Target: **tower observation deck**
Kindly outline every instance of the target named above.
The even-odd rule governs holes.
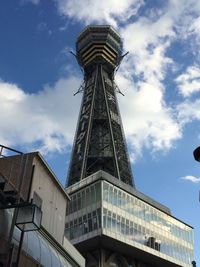
[[[121,60],[122,56],[122,42],[120,37],[116,31],[110,26],[88,26],[79,36],[76,45],[77,59],[79,64],[84,70],[84,80],[82,88],[83,94],[82,102],[73,149],[69,170],[67,187],[100,170],[105,171],[125,183],[134,187],[134,183],[124,137],[120,115],[116,97],[116,85],[114,79],[114,72]]]

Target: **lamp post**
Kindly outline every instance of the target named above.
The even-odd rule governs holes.
[[[196,148],[193,152],[194,159],[199,162],[200,162],[200,146]]]
[[[200,162],[200,146],[196,148],[193,152],[194,159],[199,162]],[[200,200],[200,191],[199,193],[199,202]]]
[[[31,231],[35,231],[40,229],[42,214],[42,213],[41,209],[34,204],[32,203],[23,203],[18,209],[17,217],[16,220],[15,225],[23,232]]]
[[[11,148],[5,146],[0,144],[0,158],[6,158],[12,156],[19,157],[19,164],[14,164],[12,158],[8,165],[9,171],[9,176],[6,172],[6,167],[2,164],[6,164],[5,161],[2,161],[1,168],[4,174],[4,176],[0,171],[0,209],[13,209],[12,221],[7,242],[8,246],[8,251],[6,261],[6,267],[11,267],[13,264],[13,254],[14,248],[13,241],[13,235],[16,227],[20,229],[21,233],[17,252],[17,258],[15,264],[16,267],[18,267],[20,260],[20,256],[22,248],[24,233],[28,231],[36,231],[40,229],[42,214],[41,208],[37,207],[30,199],[31,183],[26,182],[26,171],[28,159],[27,155],[21,152]],[[28,193],[26,197],[22,195],[23,185],[24,184],[26,185],[26,189]],[[15,179],[11,182],[11,172],[14,171]],[[31,180],[32,179],[33,173],[34,168],[32,168]]]
[[[41,209],[34,204],[32,203],[26,203],[26,204],[19,208],[18,208],[16,221],[15,224],[21,231],[21,236],[19,242],[16,265],[17,267],[19,266],[21,250],[22,250],[22,245],[24,237],[24,233],[30,231],[35,231],[39,230],[41,225],[42,213]]]
[[[17,255],[16,266],[18,267],[19,265],[20,255],[23,241],[24,233],[30,231],[36,231],[40,229],[42,216],[42,212],[40,208],[38,206],[31,202],[26,202],[28,203],[22,203],[5,206],[0,206],[0,210],[5,209],[14,209],[16,210],[16,214],[15,225],[13,225],[19,228],[21,232],[19,243]],[[8,266],[12,265],[9,261]]]
[[[200,146],[196,148],[193,152],[194,159],[199,162],[200,162]],[[192,261],[192,266],[195,267],[196,267],[196,262],[194,261]]]

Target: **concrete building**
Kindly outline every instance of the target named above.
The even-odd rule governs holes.
[[[69,197],[56,177],[39,152],[23,154],[14,150],[1,146],[2,150],[13,151],[15,155],[3,157],[1,152],[0,165],[0,266],[10,266],[33,267],[37,266],[52,267],[72,267],[85,267],[85,260],[64,236],[65,218],[66,207]]]
[[[95,267],[97,266],[108,267],[114,266],[119,267],[180,267],[187,267],[192,266],[193,256],[193,231],[192,227],[179,220],[172,215],[169,209],[135,189],[103,171],[99,171],[94,174],[71,186],[67,189],[72,201],[68,203],[66,223],[66,236],[81,253],[86,259],[86,266]]]

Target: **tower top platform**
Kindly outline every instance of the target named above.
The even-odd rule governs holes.
[[[107,25],[103,25],[95,26],[92,25],[85,28],[80,34],[77,39],[76,46],[77,58],[80,65],[85,69],[92,64],[103,64],[107,63],[110,67],[114,69],[118,65],[122,52],[122,41],[120,36],[112,27]]]

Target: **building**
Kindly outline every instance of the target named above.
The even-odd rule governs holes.
[[[34,267],[38,266],[49,267],[85,267],[85,260],[64,236],[65,218],[66,207],[69,197],[61,184],[43,158],[38,152],[28,153],[24,154],[18,151],[2,146],[0,146],[0,239],[0,266],[25,267]]]
[[[192,227],[179,220],[172,215],[169,209],[140,192],[135,188],[126,147],[116,96],[117,87],[114,80],[115,73],[123,57],[122,52],[122,41],[117,32],[111,26],[89,26],[80,33],[76,44],[77,60],[84,72],[84,81],[79,91],[83,91],[83,98],[74,143],[66,188],[71,200],[68,204],[67,210],[65,234],[85,258],[87,267],[184,267],[192,266],[193,256],[193,231]]]

